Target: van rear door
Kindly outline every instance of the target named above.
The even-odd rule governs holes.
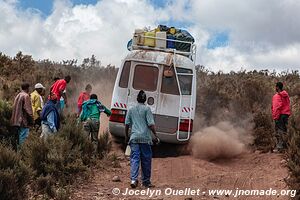
[[[144,90],[147,96],[147,100],[146,103],[151,109],[152,113],[156,113],[157,106],[158,100],[158,90],[160,70],[159,66],[157,64],[145,63],[132,62],[132,68],[130,75],[130,79],[128,89],[128,102],[127,102],[129,109],[137,103],[137,96],[140,90]]]

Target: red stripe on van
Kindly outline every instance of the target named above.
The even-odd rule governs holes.
[[[123,104],[121,103],[120,102],[121,108],[123,108]]]
[[[125,108],[127,108],[127,106],[128,105],[124,104]]]
[[[116,106],[119,107],[118,101],[117,103],[116,101]]]
[[[184,107],[185,112],[188,112],[186,107]]]

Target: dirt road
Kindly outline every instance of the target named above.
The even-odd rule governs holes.
[[[284,189],[288,189],[284,181],[288,174],[282,155],[270,153],[247,153],[230,160],[221,160],[214,162],[210,162],[194,158],[188,155],[184,156],[173,157],[153,158],[152,180],[156,187],[151,190],[162,190],[162,195],[155,195],[150,198],[149,195],[140,197],[125,195],[112,195],[112,188],[119,188],[121,192],[125,192],[129,185],[129,174],[130,170],[129,161],[123,157],[121,150],[116,152],[119,155],[121,167],[117,168],[108,169],[104,171],[97,170],[89,183],[80,185],[74,191],[72,199],[132,199],[211,199],[237,199],[231,196],[208,195],[209,190],[220,189],[233,190],[233,194],[236,189],[257,190],[267,190],[271,188],[279,191]],[[164,192],[166,188],[180,189],[190,188],[202,190],[199,195],[192,195],[182,196],[166,195]],[[242,196],[238,198],[239,199],[276,199],[280,200],[289,199],[289,196],[256,196],[252,197],[246,196]],[[112,179],[117,174],[121,180],[120,182],[113,182]],[[145,188],[139,187],[139,191]]]

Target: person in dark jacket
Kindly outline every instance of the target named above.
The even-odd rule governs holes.
[[[283,89],[283,83],[281,82],[277,82],[276,85],[276,94],[273,96],[272,101],[272,115],[273,119],[275,122],[275,128],[276,146],[274,150],[274,152],[279,152],[286,148],[287,148],[286,140],[288,119],[291,113],[290,106],[290,99],[288,93],[284,90]]]
[[[41,116],[42,132],[41,137],[45,139],[49,136],[49,135],[54,134],[59,130],[60,126],[60,117],[56,104],[58,100],[56,95],[52,93],[50,96],[50,98],[45,105],[42,110]]]
[[[86,101],[82,104],[82,110],[79,118],[82,123],[83,121],[83,126],[85,131],[94,143],[98,142],[98,134],[100,127],[100,117],[102,112],[104,112],[108,117],[111,115],[111,111],[104,106],[99,100],[98,102],[98,98],[96,94],[91,94],[90,99]]]

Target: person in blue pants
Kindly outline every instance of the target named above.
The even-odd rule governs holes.
[[[136,188],[138,184],[138,179],[140,163],[141,163],[142,175],[142,185],[146,187],[155,187],[151,183],[151,168],[152,154],[151,145],[153,144],[151,132],[153,132],[154,136],[154,142],[158,143],[159,140],[156,135],[155,126],[153,115],[150,108],[145,105],[146,99],[146,94],[142,89],[137,96],[137,100],[138,104],[128,110],[125,121],[125,142],[129,144],[131,149],[130,162],[131,168],[130,172],[131,180],[131,187]],[[131,133],[129,139],[129,128],[131,128]]]
[[[21,86],[21,92],[15,97],[13,107],[11,119],[11,124],[14,130],[14,138],[13,145],[15,149],[18,149],[25,141],[29,134],[29,127],[33,125],[33,114],[30,96],[29,94],[29,90],[30,86],[28,83],[23,83]]]

